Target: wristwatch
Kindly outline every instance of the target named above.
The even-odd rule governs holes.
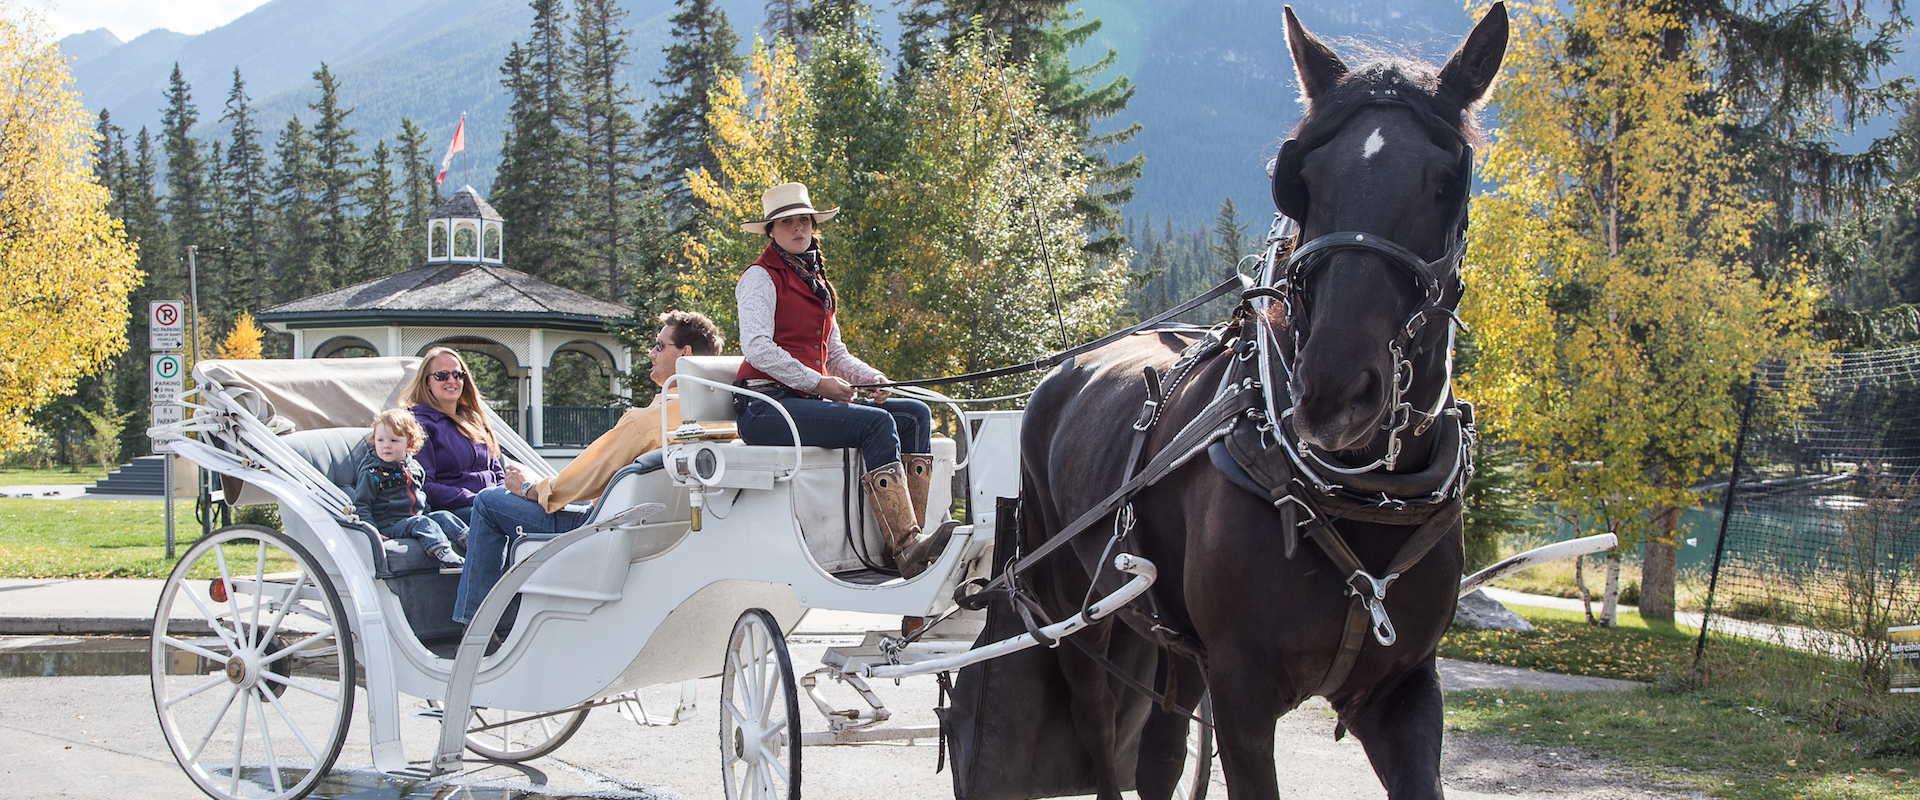
[[[524,498],[531,499],[531,491],[535,484],[533,481],[527,481],[522,483],[520,495]]]

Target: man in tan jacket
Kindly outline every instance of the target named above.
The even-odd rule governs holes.
[[[564,509],[570,503],[596,500],[616,472],[664,445],[661,405],[664,401],[667,426],[678,427],[680,420],[678,403],[657,398],[649,406],[632,409],[554,477],[537,480],[515,463],[506,465],[504,486],[487,489],[476,496],[467,543],[467,562],[462,572],[453,619],[465,625],[504,572],[507,542],[517,529],[532,533],[561,533],[577,528],[589,514]],[[652,347],[650,378],[659,385],[676,372],[678,359],[690,355],[718,355],[724,341],[713,321],[697,312],[669,311],[660,315],[661,328]]]

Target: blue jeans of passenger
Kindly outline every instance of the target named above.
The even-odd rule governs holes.
[[[442,545],[450,545],[465,539],[468,527],[460,518],[446,510],[435,510],[423,515],[413,515],[389,524],[381,533],[389,539],[411,537],[421,539],[425,550],[430,552]]]
[[[792,417],[804,445],[831,448],[859,447],[862,451],[866,470],[872,471],[900,459],[900,453],[931,453],[931,412],[927,405],[917,400],[894,398],[878,404],[834,402],[823,399],[799,397],[786,392],[769,392]],[[754,400],[738,418],[738,433],[745,442],[756,445],[792,445],[792,434],[781,414],[764,401]]]
[[[485,598],[507,569],[506,559],[510,540],[520,533],[563,533],[579,527],[590,515],[586,512],[560,511],[548,514],[539,503],[511,494],[501,486],[481,491],[472,506],[471,526],[468,530],[466,560],[461,576],[453,614],[454,622],[468,624]]]

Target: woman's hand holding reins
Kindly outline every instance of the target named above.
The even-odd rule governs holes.
[[[826,399],[839,402],[850,402],[856,397],[856,392],[849,382],[839,377],[833,376],[823,376],[813,392]]]

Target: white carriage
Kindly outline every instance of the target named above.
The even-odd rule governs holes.
[[[589,709],[650,686],[721,674],[722,760],[729,797],[798,796],[799,684],[782,636],[812,607],[930,617],[951,609],[956,584],[987,572],[995,497],[1018,493],[1017,412],[968,413],[968,481],[978,525],[960,525],[933,567],[908,580],[872,568],[885,548],[858,488],[859,453],[806,447],[756,447],[710,433],[732,423],[734,357],[687,358],[665,392],[678,393],[686,423],[670,437],[660,470],[630,466],[615,474],[585,525],[564,535],[524,537],[512,551],[511,567],[464,631],[449,618],[458,572],[441,568],[411,540],[386,541],[355,516],[347,493],[370,420],[412,376],[414,358],[202,362],[186,421],[153,432],[191,437],[173,442],[175,452],[224,478],[234,503],[277,502],[283,531],[245,524],[222,528],[189,547],[167,582],[155,618],[151,685],[166,741],[195,783],[214,798],[301,798],[330,770],[348,733],[357,685],[363,687],[374,766],[384,773],[426,779],[460,770],[462,747],[491,760],[523,760],[550,753],[577,730]],[[957,615],[932,634],[902,648],[894,632],[874,632],[863,646],[829,652],[831,677],[850,681],[876,708],[832,713],[828,737],[846,740],[887,715],[859,679],[944,671],[1032,643],[1031,637],[968,653],[979,622]],[[401,746],[402,696],[427,699],[444,708],[441,737],[431,748]],[[951,439],[936,439],[930,509],[950,507],[957,448]],[[1090,612],[1096,619],[1146,590],[1153,565],[1132,558],[1123,567],[1138,577]],[[554,470],[496,417],[504,455],[543,475]],[[1088,623],[1078,616],[1048,630],[1058,636]]]

